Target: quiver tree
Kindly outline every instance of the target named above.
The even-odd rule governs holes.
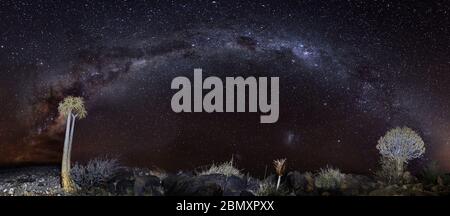
[[[376,147],[379,151],[382,156],[392,160],[395,162],[396,172],[397,177],[402,177],[404,170],[404,165],[408,163],[408,161],[421,157],[425,151],[425,147],[424,142],[420,136],[416,132],[411,129],[407,127],[397,127],[387,132],[384,136],[379,139]]]
[[[72,144],[75,124],[75,120],[85,118],[87,114],[83,98],[79,97],[68,96],[60,103],[58,108],[60,115],[66,118],[66,128],[64,144],[62,163],[61,174],[61,182],[63,189],[67,192],[71,192],[75,189],[75,185],[70,175],[70,167]]]

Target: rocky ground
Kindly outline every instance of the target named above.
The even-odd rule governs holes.
[[[276,190],[274,186],[277,180],[277,176],[270,176],[264,180],[260,180],[247,176],[228,176],[220,174],[196,175],[192,173],[163,174],[144,169],[132,169],[124,168],[101,185],[89,188],[80,189],[74,194],[65,194],[60,187],[59,171],[58,167],[32,167],[18,169],[0,170],[0,196],[51,196],[74,195],[121,195],[178,196],[186,195],[191,196],[253,196],[257,195],[308,196],[398,196],[427,196],[450,195],[450,184],[440,181],[435,184],[425,184],[411,175],[409,180],[401,184],[386,184],[363,175],[345,174],[345,180],[338,188],[325,190],[316,187],[314,175],[294,171],[290,172],[282,178],[280,190]]]
[[[60,170],[56,167],[32,167],[28,168],[20,168],[14,169],[0,170],[0,196],[57,196],[64,195],[64,193],[61,189],[60,184],[60,176],[59,178]]]

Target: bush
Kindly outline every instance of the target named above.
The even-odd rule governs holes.
[[[344,182],[345,180],[345,174],[342,174],[339,169],[334,169],[330,167],[326,167],[328,168],[323,169],[322,168],[315,179],[315,186],[318,188],[328,190],[332,190],[339,189]]]
[[[203,171],[198,174],[201,175],[220,174],[227,176],[227,177],[232,176],[236,176],[241,178],[244,176],[243,175],[240,170],[235,167],[234,168],[233,162],[231,159],[230,161],[222,163],[217,165],[215,164],[211,165],[208,169]]]
[[[75,165],[71,170],[71,174],[73,179],[75,183],[83,189],[89,189],[94,187],[98,187],[103,185],[115,175],[120,167],[117,159],[112,159],[105,157],[103,158],[96,158],[90,161],[84,166],[77,163]]]

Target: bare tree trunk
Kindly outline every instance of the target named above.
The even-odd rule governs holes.
[[[72,116],[71,125],[70,134],[70,138],[68,150],[68,168],[70,174],[71,166],[71,155],[73,139],[74,130],[75,122],[77,116],[71,114]]]
[[[402,178],[403,174],[403,161],[398,159],[396,160],[397,172],[397,176],[400,180]]]
[[[62,187],[65,192],[71,192],[75,189],[74,184],[71,178],[70,173],[70,162],[68,161],[69,157],[68,156],[69,152],[70,138],[70,131],[72,118],[71,113],[68,114],[66,125],[66,129],[64,145],[62,162],[61,173],[61,179]]]

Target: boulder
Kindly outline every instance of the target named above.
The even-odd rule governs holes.
[[[242,179],[236,176],[227,176],[219,174],[213,174],[209,175],[205,175],[199,176],[197,178],[205,182],[211,182],[215,183],[220,186],[223,190],[225,196],[239,196],[241,192],[247,189],[247,183]]]
[[[308,172],[304,174],[304,176],[307,182],[306,192],[314,192],[315,190],[315,182],[314,175]]]
[[[243,179],[243,180],[246,184],[246,190],[249,191],[257,191],[260,187],[260,181],[257,179],[253,178],[249,176],[245,176]]]
[[[343,193],[343,195],[365,195],[367,194],[376,187],[376,182],[370,178],[366,176],[362,175],[350,174],[346,174],[344,183],[341,186],[341,190]]]
[[[135,177],[133,172],[128,170],[120,170],[112,179],[107,182],[108,191],[114,194],[121,195],[129,195],[133,194],[134,188]]]
[[[162,184],[164,188],[165,195],[170,196],[219,196],[223,195],[222,188],[217,183],[207,180],[209,179],[203,178],[192,177],[182,174],[180,175],[171,175],[164,179]]]
[[[159,178],[155,176],[151,175],[146,175],[148,176],[137,176],[135,177],[134,186],[134,195],[141,196],[145,195],[156,196],[160,196],[162,195],[161,182]]]
[[[256,195],[254,194],[250,191],[244,190],[246,191],[242,191],[240,194],[240,196],[248,197],[252,197]]]
[[[289,191],[293,191],[295,194],[299,194],[306,190],[308,185],[308,181],[307,181],[306,177],[299,172],[297,171],[292,171],[294,172],[289,172],[286,176],[286,184],[287,188]]]
[[[404,185],[400,186],[396,185],[391,185],[373,190],[368,194],[371,196],[430,196],[437,195],[437,194],[430,192],[422,190],[422,186],[418,184],[413,184],[415,185]]]
[[[230,196],[240,196],[245,191],[255,191],[258,187],[258,182],[250,178],[242,178],[235,176],[227,176],[220,174],[215,174],[195,176],[191,176],[183,174],[179,175],[175,175],[169,176],[163,181],[163,185],[164,189],[166,195],[176,195],[183,194],[195,196],[200,193],[205,194],[204,196],[215,196],[219,195]]]

